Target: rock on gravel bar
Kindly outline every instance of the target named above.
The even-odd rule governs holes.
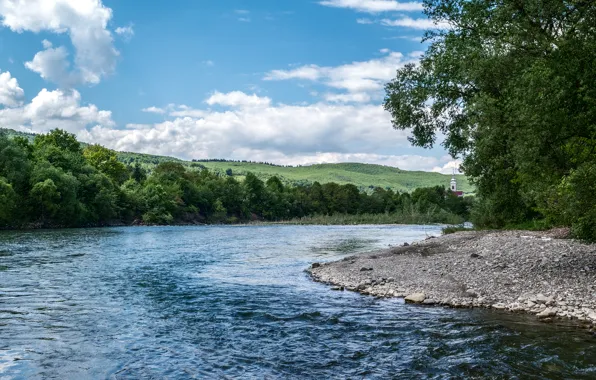
[[[312,266],[309,271],[314,280],[333,285],[339,288],[379,297],[404,297],[407,302],[444,305],[454,307],[479,307],[535,314],[540,320],[547,321],[559,318],[575,319],[592,329],[596,328],[596,245],[590,245],[569,239],[561,239],[561,229],[546,232],[506,231],[491,232],[481,231],[461,232],[379,252],[348,257],[340,261]]]

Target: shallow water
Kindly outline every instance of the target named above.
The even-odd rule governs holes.
[[[393,226],[322,227],[318,226],[266,226],[260,227],[147,227],[0,233],[0,378],[48,378],[71,379],[102,378],[236,378],[240,379],[343,378],[471,378],[475,377],[526,378],[596,378],[596,340],[586,332],[567,326],[543,325],[531,318],[478,310],[458,310],[409,306],[398,300],[380,300],[347,292],[335,292],[310,280],[304,272],[311,262],[335,260],[344,256],[439,234],[439,227]]]

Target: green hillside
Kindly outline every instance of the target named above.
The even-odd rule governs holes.
[[[335,182],[339,184],[353,184],[362,189],[380,187],[409,192],[420,187],[427,187],[439,185],[449,186],[451,176],[432,172],[414,171],[407,171],[392,167],[379,165],[356,163],[322,164],[295,167],[285,166],[279,166],[263,163],[224,161],[203,161],[197,162],[183,161],[176,158],[146,154],[126,152],[121,152],[117,155],[122,162],[133,165],[137,163],[150,170],[161,162],[173,161],[180,162],[190,169],[201,170],[205,168],[225,176],[230,168],[234,177],[244,177],[248,172],[252,172],[261,179],[265,180],[273,176],[278,176],[285,184],[292,184],[311,183],[317,181],[321,183]],[[464,175],[458,175],[458,189],[468,193],[475,191]],[[0,129],[9,135],[33,139],[35,135],[7,129]]]
[[[274,166],[265,164],[237,162],[200,162],[199,164],[217,172],[225,173],[227,169],[232,169],[233,175],[243,175],[248,172],[252,172],[263,178],[268,178],[275,175],[279,177],[285,182],[299,183],[317,181],[321,183],[334,182],[341,184],[351,183],[361,188],[376,187],[390,188],[401,191],[411,191],[417,188],[439,185],[449,186],[451,176],[435,173],[419,171],[405,171],[397,168],[379,165],[355,163],[321,164],[307,166],[291,167]],[[465,192],[472,192],[473,188],[464,176],[459,175],[458,180],[458,187]]]

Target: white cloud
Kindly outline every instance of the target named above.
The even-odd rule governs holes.
[[[340,103],[348,103],[352,102],[359,103],[367,103],[371,101],[371,96],[366,93],[358,93],[338,94],[328,93],[324,95],[324,99],[329,102]]]
[[[21,105],[21,99],[24,95],[24,91],[19,85],[17,80],[11,76],[11,72],[0,72],[0,105],[8,107],[15,107]]]
[[[448,161],[441,166],[436,166],[431,169],[431,171],[446,174],[453,174],[454,170],[457,175],[459,173],[459,169],[462,165],[462,161],[460,160],[454,160],[449,156],[444,156],[441,161]]]
[[[266,74],[263,80],[280,80],[299,79],[310,80],[314,81],[319,79],[323,77],[325,72],[328,72],[332,69],[329,67],[322,67],[315,65],[308,65],[306,66],[302,66],[298,68],[290,70],[273,70]]]
[[[206,60],[202,62],[203,64],[207,66],[212,67],[215,65],[215,62],[211,60]]]
[[[100,0],[0,0],[0,15],[3,25],[18,33],[26,31],[37,33],[45,31],[59,34],[68,33],[76,52],[74,60],[75,68],[73,72],[63,72],[64,77],[55,78],[55,74],[59,73],[56,68],[70,67],[66,60],[67,54],[57,49],[51,51],[51,46],[44,44],[45,50],[37,54],[29,66],[33,67],[37,73],[46,75],[47,79],[61,84],[73,82],[95,84],[100,82],[101,78],[113,72],[119,53],[113,46],[113,38],[107,26],[112,16],[112,10],[104,6]],[[57,59],[64,59],[58,63]]]
[[[240,91],[235,91],[227,93],[216,92],[208,98],[205,102],[209,105],[218,105],[232,107],[248,107],[253,106],[265,107],[270,105],[271,99],[267,97],[260,97],[256,94],[248,95]]]
[[[115,29],[115,33],[122,37],[125,41],[129,41],[134,35],[134,32],[133,25],[128,25],[130,26],[122,27],[118,27]]]
[[[368,25],[370,24],[374,24],[374,21],[370,19],[366,18],[361,18],[356,20],[358,24]]]
[[[45,50],[36,53],[33,60],[25,63],[26,68],[37,73],[44,79],[58,84],[63,87],[67,88],[73,86],[79,81],[79,77],[70,71],[70,64],[68,60],[68,52],[65,47],[61,46],[56,48],[52,48],[52,45],[44,43]]]
[[[374,13],[396,11],[400,11],[404,12],[411,11],[423,11],[423,4],[419,2],[400,2],[393,0],[326,0],[324,1],[320,1],[319,4],[330,7],[342,8],[346,8],[361,12]]]
[[[264,80],[282,80],[297,79],[315,81],[319,81],[328,86],[333,88],[345,90],[351,93],[379,93],[383,88],[386,82],[392,79],[395,75],[397,69],[410,62],[417,62],[417,58],[412,56],[405,56],[398,52],[393,52],[383,49],[381,52],[386,56],[368,61],[358,62],[332,67],[323,67],[315,65],[308,65],[288,70],[273,70],[266,74]]]
[[[142,112],[160,114],[165,114],[166,112],[166,110],[165,109],[153,106],[150,107],[142,109]]]
[[[178,117],[155,125],[150,129],[145,128],[120,130],[103,127],[97,127],[80,134],[88,141],[99,142],[117,150],[137,151],[171,155],[184,158],[210,157],[247,159],[251,156],[243,156],[243,150],[278,152],[291,156],[325,152],[348,153],[376,153],[383,150],[392,150],[409,146],[404,132],[392,130],[390,116],[380,105],[333,105],[322,103],[303,106],[282,105],[265,107],[257,106],[231,109],[226,111],[203,111],[201,117]],[[187,108],[187,112],[193,111]]]
[[[425,18],[419,18],[415,19],[408,17],[403,17],[398,19],[393,20],[389,19],[385,19],[381,20],[381,24],[385,26],[396,27],[405,27],[409,28],[425,30],[430,29],[447,29],[451,27],[449,23],[445,22],[441,22],[437,23],[429,19]]]
[[[79,132],[90,125],[100,125],[114,128],[115,124],[111,118],[111,112],[100,110],[94,105],[81,105],[81,94],[77,90],[66,91],[60,90],[50,91],[43,89],[31,102],[19,107],[0,109],[0,125],[10,128],[35,132],[46,132],[52,129],[59,128],[75,133]]]
[[[239,17],[237,20],[241,22],[251,22],[251,19],[247,17]]]

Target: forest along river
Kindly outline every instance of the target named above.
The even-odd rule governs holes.
[[[312,282],[304,271],[313,262],[340,259],[345,256],[440,234],[439,227],[409,226],[275,226],[213,227],[145,227],[0,233],[0,378],[193,378],[381,378],[466,377],[500,375],[505,377],[596,378],[596,340],[586,332],[569,326],[540,324],[530,317],[479,310],[461,310],[404,305],[399,299],[383,300],[347,292],[337,292],[324,285]]]

